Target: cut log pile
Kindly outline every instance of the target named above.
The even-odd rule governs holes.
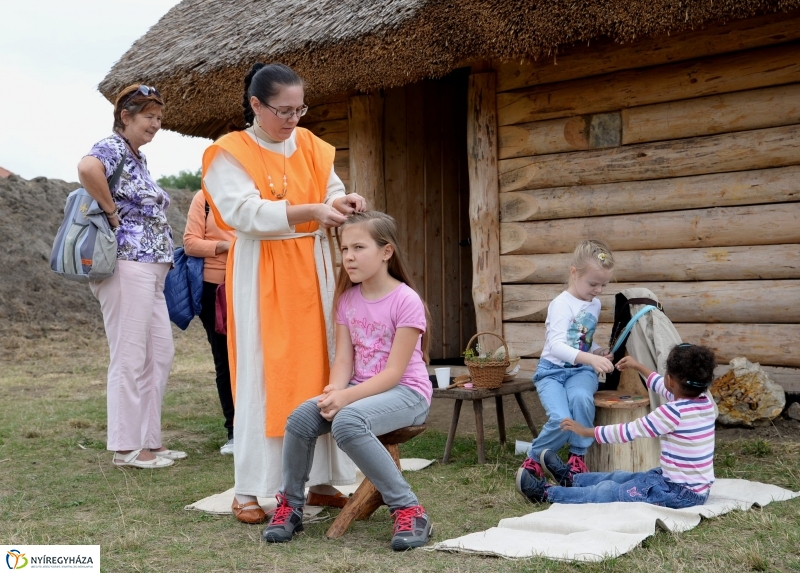
[[[800,224],[800,19],[767,17],[754,21],[671,38],[650,39],[626,46],[607,47],[605,57],[578,46],[552,62],[506,63],[498,66],[498,166],[500,193],[500,269],[503,286],[503,317],[505,338],[524,358],[523,369],[533,368],[543,347],[548,303],[563,289],[573,248],[584,237],[607,241],[615,256],[615,281],[604,291],[596,341],[608,341],[615,293],[637,285],[655,292],[684,340],[711,346],[721,364],[739,356],[780,371],[782,383],[800,390],[800,356],[792,342],[800,333]]]

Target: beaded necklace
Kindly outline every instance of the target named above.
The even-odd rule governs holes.
[[[259,155],[264,169],[267,174],[270,190],[274,197],[278,199],[282,199],[286,196],[288,189],[288,182],[286,172],[286,140],[283,141],[283,189],[281,193],[276,193],[274,184],[265,163],[263,156],[263,150],[260,144],[260,139],[255,130],[255,126],[252,126],[252,131],[259,148]]]

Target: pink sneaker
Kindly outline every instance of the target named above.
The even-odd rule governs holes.
[[[521,469],[525,469],[532,473],[535,478],[540,479],[544,477],[544,472],[542,467],[539,462],[536,461],[531,458],[527,457],[526,458],[522,465],[521,464]]]
[[[570,468],[570,472],[574,475],[584,473],[589,473],[588,467],[586,466],[583,455],[570,454],[568,459],[567,464]]]

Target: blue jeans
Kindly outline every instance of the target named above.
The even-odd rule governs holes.
[[[579,436],[571,432],[565,432],[560,429],[560,423],[565,418],[570,418],[587,427],[594,426],[595,407],[593,397],[598,387],[597,375],[591,366],[581,365],[571,368],[562,367],[541,359],[533,379],[541,403],[549,418],[532,444],[528,452],[528,457],[538,461],[541,452],[545,449],[557,451],[569,441],[571,454],[584,455],[594,439]]]
[[[621,471],[617,471],[609,473],[595,472],[574,475],[572,487],[553,486],[547,489],[547,500],[554,503],[577,504],[585,503],[640,502],[676,509],[690,507],[704,504],[708,496],[698,494],[682,485],[668,481],[663,477],[661,468],[655,468],[645,472],[636,473]]]
[[[298,406],[288,419],[283,443],[282,470],[283,492],[291,507],[303,507],[305,500],[304,491],[311,467],[317,436],[331,432],[338,446],[347,454],[381,494],[384,501],[392,511],[417,505],[418,501],[387,450],[376,437],[404,427],[423,424],[427,417],[429,406],[425,398],[417,392],[405,386],[398,385],[385,392],[356,401],[339,411],[331,422],[322,417],[315,398]]]

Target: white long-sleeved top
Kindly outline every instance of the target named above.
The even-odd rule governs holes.
[[[546,322],[546,335],[545,344],[540,358],[560,366],[575,364],[579,351],[590,352],[600,347],[593,339],[601,307],[600,299],[594,298],[590,302],[579,299],[567,291],[563,291],[549,304]]]

